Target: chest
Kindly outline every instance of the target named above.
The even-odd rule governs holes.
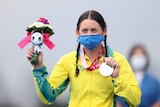
[[[70,80],[71,90],[73,91],[85,93],[88,94],[86,93],[99,94],[106,94],[106,93],[108,94],[113,92],[114,90],[114,86],[112,82],[112,78],[109,76],[110,77],[106,77],[102,76],[99,72],[99,69],[97,69],[93,71],[89,71],[85,69],[81,70],[80,71],[80,72],[77,78],[76,76],[75,78],[74,74],[70,74]],[[75,73],[75,71],[72,71],[72,73]]]

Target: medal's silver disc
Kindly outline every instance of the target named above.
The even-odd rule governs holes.
[[[106,76],[110,76],[113,72],[114,69],[108,65],[104,62],[104,63],[101,64],[99,68],[99,71],[101,75]]]

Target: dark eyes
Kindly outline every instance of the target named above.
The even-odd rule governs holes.
[[[33,40],[36,38],[33,36],[32,39]]]
[[[42,38],[40,37],[39,36],[38,41],[41,41]]]
[[[97,32],[99,30],[95,29],[91,29],[92,32]]]
[[[38,37],[38,41],[42,41],[42,37]],[[35,40],[35,36],[33,36],[32,38],[33,42]]]
[[[88,31],[88,29],[83,29],[82,32],[84,32],[84,33]]]
[[[95,28],[91,28],[93,29],[90,29],[92,33],[96,33],[98,30]],[[90,30],[88,29],[82,29],[83,34],[84,33],[86,33]]]

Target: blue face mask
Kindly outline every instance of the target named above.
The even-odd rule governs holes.
[[[104,40],[104,36],[100,34],[96,34],[92,35],[81,35],[78,39],[77,41],[81,44],[83,45],[90,50],[92,50],[96,47]]]

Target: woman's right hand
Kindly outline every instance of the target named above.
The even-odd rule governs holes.
[[[42,67],[43,61],[43,53],[41,51],[38,56],[38,64],[34,65],[34,64],[31,65],[35,68],[39,68]],[[29,48],[26,56],[29,61],[30,63],[32,58],[32,57],[34,53],[34,47],[30,48]]]

